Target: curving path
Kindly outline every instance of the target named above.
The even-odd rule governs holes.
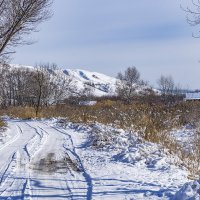
[[[10,130],[11,130],[14,136],[4,144],[0,145],[0,199],[8,199],[17,200],[21,199],[38,200],[43,199],[54,200],[74,199],[76,200],[81,199],[85,199],[89,200],[92,199],[92,183],[90,175],[85,170],[80,158],[76,152],[71,136],[67,132],[63,132],[38,121],[20,121],[14,120],[8,122]]]

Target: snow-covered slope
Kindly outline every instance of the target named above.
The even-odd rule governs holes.
[[[93,95],[98,97],[105,96],[111,96],[116,95],[116,82],[120,80],[115,78],[101,73],[93,72],[88,71],[80,69],[49,69],[48,71],[53,74],[58,74],[64,77],[70,78],[73,79],[74,83],[74,88],[77,92],[81,91],[86,87],[90,89],[91,89]],[[11,64],[11,68],[27,68],[34,71],[34,67],[21,65]],[[137,92],[144,92],[145,90],[146,89],[150,87],[146,86],[137,86],[136,84]],[[153,90],[157,93],[159,91]]]
[[[100,73],[87,71],[86,70],[76,69],[66,69],[62,71],[65,75],[70,76],[75,79],[77,86],[78,89],[83,89],[85,84],[90,86],[93,87],[94,91],[93,91],[96,96],[113,95],[115,94],[115,86],[117,79]]]
[[[111,96],[116,94],[115,90],[116,86],[115,87],[117,79],[113,77],[108,76],[100,73],[87,71],[86,70],[76,69],[50,69],[49,72],[53,74],[58,74],[64,77],[70,78],[73,79],[75,86],[75,90],[80,91],[84,89],[86,87],[90,88],[94,96]],[[31,70],[34,70],[34,67],[30,66],[21,65],[15,64],[10,64],[11,68],[27,68]]]

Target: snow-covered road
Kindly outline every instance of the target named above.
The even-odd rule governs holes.
[[[32,121],[28,122],[20,121],[14,120],[16,121],[9,121],[9,130],[13,135],[10,139],[0,146],[0,172],[1,176],[0,181],[0,199],[53,199],[57,200],[64,199],[91,199],[92,189],[92,185],[90,176],[86,172],[79,157],[76,153],[71,136],[64,132],[62,132],[44,124],[45,123]]]
[[[58,125],[56,119],[55,122],[46,120],[42,121],[30,120],[32,121],[14,120],[9,119],[7,132],[0,134],[0,199],[17,200],[38,200],[42,199],[53,200],[69,199],[78,200],[108,200],[112,199],[127,200],[155,200],[159,199],[166,200],[173,199],[173,196],[187,180],[187,172],[173,165],[167,163],[167,156],[159,151],[156,145],[147,143],[137,143],[133,135],[128,135],[124,132],[114,132],[112,139],[111,147],[100,149],[90,146],[90,135],[94,130],[90,127],[82,125],[70,124],[64,127]],[[111,135],[113,130],[100,125],[100,132],[107,135],[111,133]]]

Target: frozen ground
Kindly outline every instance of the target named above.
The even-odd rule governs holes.
[[[183,127],[177,130],[178,129],[173,129],[175,130],[171,131],[171,135],[178,143],[179,144],[184,147],[186,151],[192,152],[193,150],[194,145],[196,141],[197,128],[195,128],[195,127],[191,125],[186,125],[188,126],[183,126]]]
[[[171,133],[175,140],[183,147],[185,151],[190,152],[190,154],[194,154],[195,156],[195,152],[194,150],[196,147],[196,142],[199,141],[199,127],[197,126],[198,127],[191,125],[187,125],[178,130],[174,129]],[[177,192],[173,200],[200,200],[200,181],[190,181],[186,183],[185,183],[181,189]]]
[[[88,127],[83,125],[79,125],[68,123],[57,123],[57,120],[47,121],[30,121],[8,120],[8,130],[0,137],[1,141],[0,146],[0,199],[6,199],[17,200],[22,199],[26,200],[37,199],[57,200],[64,199],[84,199],[88,200],[92,199],[97,200],[103,199],[108,200],[112,199],[129,200],[173,199],[176,192],[188,181],[187,176],[187,172],[180,168],[175,166],[176,159],[170,156],[167,152],[163,152],[158,146],[150,143],[144,143],[134,135],[126,132],[97,124]]]

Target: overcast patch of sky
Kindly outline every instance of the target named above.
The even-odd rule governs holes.
[[[14,62],[16,63],[32,65],[37,62],[56,62],[61,66],[68,68],[82,68],[115,76],[118,71],[122,71],[131,65],[135,65],[141,72],[146,79],[155,84],[157,78],[162,74],[172,74],[176,80],[185,85],[190,84],[193,88],[197,87],[200,83],[197,79],[197,69],[199,56],[197,51],[200,47],[200,40],[195,40],[191,37],[193,29],[185,22],[185,14],[180,8],[180,4],[186,5],[189,2],[185,0],[142,0],[138,1],[128,0],[64,0],[55,0],[53,8],[54,14],[53,18],[40,26],[40,32],[32,36],[39,41],[32,46],[24,47],[20,48],[18,53],[15,56]],[[188,73],[193,79],[188,77]],[[187,72],[187,76],[183,75]]]
[[[66,14],[61,14],[57,15],[56,11],[61,10],[60,5],[57,0],[55,7],[55,24],[54,31],[60,35],[61,44],[71,46],[78,45],[95,45],[110,42],[108,43],[132,42],[140,40],[165,39],[181,36],[185,33],[185,21],[181,18],[177,18],[177,4],[179,10],[179,4],[169,3],[172,0],[168,0],[168,3],[162,1],[154,0],[143,0],[139,2],[134,2],[131,0],[126,0],[122,2],[121,0],[87,0],[83,1],[77,0],[72,1],[68,0],[65,2],[66,6],[63,10]]]

